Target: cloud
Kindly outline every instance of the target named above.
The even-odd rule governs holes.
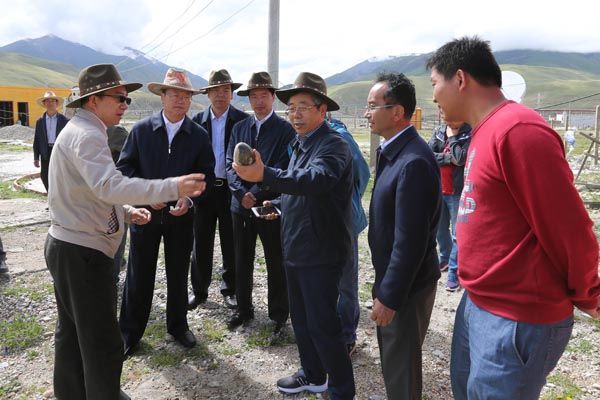
[[[370,57],[431,52],[447,41],[460,36],[477,34],[490,41],[494,50],[521,48],[587,52],[600,51],[600,30],[596,20],[600,12],[600,2],[572,0],[567,4],[557,0],[537,1],[507,0],[484,4],[479,0],[464,0],[456,3],[444,0],[410,3],[385,0],[347,0],[341,3],[317,0],[280,1],[280,82],[291,83],[300,71],[310,71],[326,77],[346,69]],[[267,53],[269,0],[242,0],[221,1],[217,0],[138,0],[128,1],[106,0],[98,2],[34,0],[19,1],[17,6],[6,7],[0,15],[0,46],[28,37],[33,38],[50,33],[108,53],[120,54],[125,46],[147,51],[160,42],[165,42],[148,54],[169,64],[185,68],[206,78],[212,68],[227,68],[236,81],[245,82],[253,71],[267,70]],[[162,32],[162,37],[151,46],[142,47]]]

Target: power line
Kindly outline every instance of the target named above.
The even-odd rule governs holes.
[[[182,13],[171,21],[167,25],[160,33],[149,42],[143,45],[139,50],[142,50],[150,45],[165,33],[172,25],[173,24],[180,18],[185,15],[185,14],[195,2],[195,0],[191,0]]]
[[[151,53],[153,51],[159,47],[178,33],[185,27],[190,23],[196,19],[202,12],[210,6],[214,0],[210,0],[203,8],[194,15],[186,22],[179,27],[176,31],[167,37],[162,41],[145,52],[147,54]]]
[[[195,38],[189,42],[182,46],[170,52],[159,58],[156,58],[156,60],[162,60],[171,55],[194,43],[199,40],[209,35],[213,31],[224,24],[228,21],[251,5],[255,0],[250,0],[249,2],[225,19],[203,34]],[[129,72],[136,69],[141,68],[145,66],[153,63],[152,61],[147,63],[143,64],[121,71],[123,73]]]
[[[189,3],[181,14],[170,22],[158,35],[138,49],[140,51],[144,50],[143,49],[151,44],[157,39],[166,31],[170,28],[171,28],[172,24],[176,21],[188,11],[190,7],[194,4],[195,0],[191,0],[191,2]],[[117,67],[124,63],[128,61],[129,59],[128,57],[124,57],[121,61],[116,64]]]
[[[562,102],[554,104],[544,106],[536,108],[534,109],[537,111],[566,104],[589,98],[600,95],[600,92],[577,98]]]

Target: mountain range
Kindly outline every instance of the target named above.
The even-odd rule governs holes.
[[[124,48],[126,55],[112,55],[100,52],[84,45],[69,41],[53,35],[48,35],[35,39],[25,39],[0,47],[0,53],[14,53],[40,59],[52,61],[76,67],[77,71],[86,66],[101,63],[112,63],[119,66],[119,70],[126,81],[139,82],[162,82],[165,73],[169,66],[155,59],[148,57],[142,52],[129,48]],[[203,77],[187,72],[194,87],[206,86],[207,82]],[[72,72],[71,67],[65,71]]]
[[[0,47],[0,85],[34,86],[39,87],[62,87],[76,84],[78,72],[84,66],[99,63],[116,63],[125,80],[147,83],[152,81],[161,82],[169,66],[135,49],[124,48],[125,55],[112,55],[101,52],[84,45],[66,40],[54,35],[48,35],[35,39],[25,39]],[[525,78],[527,89],[523,102],[532,107],[550,105],[600,92],[600,53],[574,53],[534,50],[509,50],[495,52],[495,56],[502,69],[518,72]],[[425,65],[430,54],[410,54],[401,56],[373,57],[327,78],[330,95],[342,105],[343,111],[356,115],[365,101],[369,89],[376,74],[383,71],[404,73],[414,81],[417,91],[418,105],[433,112],[436,108],[431,101],[431,89]],[[136,97],[135,107],[145,109],[160,107],[157,97],[149,94],[145,89],[132,94]],[[572,108],[591,108],[600,102],[600,95],[572,103]],[[190,79],[195,87],[205,86],[208,82],[202,77],[189,73]],[[206,96],[196,96],[193,101],[200,107],[208,104]],[[247,99],[235,97],[234,102],[243,103]]]

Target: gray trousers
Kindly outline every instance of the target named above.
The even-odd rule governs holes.
[[[416,400],[422,398],[422,346],[429,324],[436,293],[437,282],[424,288],[410,296],[406,305],[397,310],[396,314],[390,324],[384,327],[377,327],[377,334],[383,375],[386,388],[387,398],[391,400]]]

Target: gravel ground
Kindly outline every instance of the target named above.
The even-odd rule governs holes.
[[[0,128],[0,140],[4,140],[15,141],[19,140],[20,141],[31,143],[33,142],[34,134],[35,130],[33,128],[20,125],[13,125]]]
[[[122,386],[133,399],[252,399],[314,399],[322,396],[285,396],[277,392],[275,383],[278,378],[293,373],[298,366],[298,356],[289,325],[281,337],[271,338],[266,306],[266,273],[260,247],[257,252],[254,298],[257,319],[247,328],[231,332],[224,328],[231,311],[224,307],[218,290],[219,276],[215,273],[207,304],[188,314],[189,323],[200,344],[195,348],[186,352],[165,338],[166,285],[163,261],[159,262],[152,312],[140,352],[125,362],[122,375]],[[51,278],[45,268],[43,247],[48,227],[48,214],[45,201],[38,199],[0,200],[0,231],[12,273],[9,277],[0,276],[0,399],[43,399],[52,385],[54,347],[53,340],[56,311]],[[573,336],[566,351],[542,393],[543,399],[600,399],[600,323],[577,313]],[[424,399],[447,399],[452,398],[449,379],[449,355],[455,310],[462,293],[450,293],[443,290],[446,273],[440,281],[428,334],[424,346],[423,364],[424,376]],[[360,237],[360,280],[361,316],[358,334],[358,350],[353,356],[353,361],[358,400],[366,399],[369,394],[384,394],[374,324],[369,320],[370,286],[374,279],[365,233]],[[0,139],[27,141],[24,127],[17,126],[0,129]],[[594,210],[591,218],[598,224],[600,213]],[[119,286],[121,292],[124,276],[122,271]]]
[[[188,314],[191,328],[199,339],[199,345],[193,350],[185,351],[165,339],[164,312],[166,305],[166,285],[162,260],[159,266],[151,318],[143,342],[142,351],[125,362],[122,377],[123,387],[135,399],[249,399],[256,400],[281,398],[300,399],[321,397],[283,396],[277,392],[274,383],[280,377],[294,372],[298,364],[297,353],[289,325],[283,336],[272,340],[269,334],[270,324],[266,315],[266,274],[260,248],[255,278],[254,298],[258,315],[250,327],[233,332],[226,331],[225,324],[231,312],[223,306],[218,290],[218,282],[213,282],[208,302],[202,307]],[[0,281],[0,321],[13,322],[26,319],[29,327],[39,326],[30,343],[7,347],[6,339],[2,342],[3,352],[0,361],[0,399],[42,399],[52,383],[53,335],[56,313],[50,276],[43,266],[43,243],[48,225],[43,222],[36,225],[4,228],[0,233],[8,250],[8,260],[15,271],[22,271]],[[573,393],[577,399],[596,399],[600,397],[600,359],[598,355],[600,339],[600,324],[578,316],[574,334],[568,349],[544,391],[545,398],[558,399]],[[430,327],[424,347],[424,397],[428,399],[451,399],[448,366],[453,318],[461,293],[449,293],[443,290],[444,275],[440,282]],[[368,318],[368,302],[369,283],[374,280],[365,239],[362,235],[360,257],[361,317],[359,330],[358,351],[352,356],[357,386],[357,399],[366,399],[369,394],[384,393],[374,327]],[[24,268],[23,263],[31,264],[32,268]],[[122,271],[120,287],[124,278]]]

